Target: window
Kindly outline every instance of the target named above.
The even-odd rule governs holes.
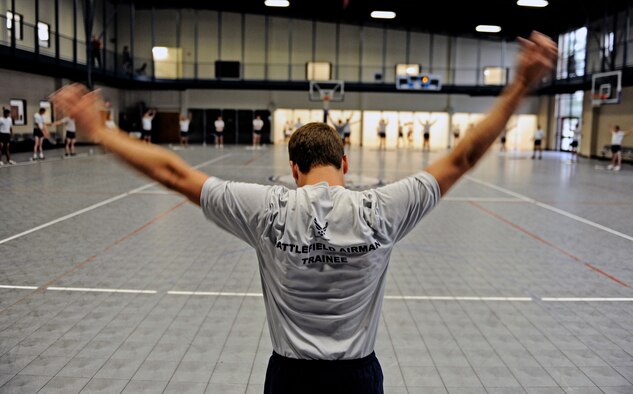
[[[396,76],[402,76],[406,75],[415,76],[419,75],[421,72],[421,66],[418,64],[396,64]]]
[[[484,85],[506,85],[507,81],[507,69],[500,67],[483,67],[483,79]]]
[[[306,65],[306,79],[309,80],[322,81],[331,80],[331,75],[332,67],[331,63],[327,62],[307,62]]]
[[[557,69],[557,78],[561,79],[582,76],[584,75],[586,59],[587,37],[587,28],[585,27],[563,34],[559,36],[559,61]]]
[[[15,13],[15,14],[7,10],[6,15],[6,25],[10,38],[12,33],[13,22],[15,21],[16,40],[23,40],[23,30],[22,23],[23,17],[21,14]]]
[[[49,25],[43,22],[39,22],[37,23],[38,31],[38,35],[39,45],[43,47],[50,47]]]
[[[615,33],[611,32],[610,33],[606,33],[603,37],[602,47],[603,51],[603,57],[609,57],[613,51],[614,47],[614,34]]]

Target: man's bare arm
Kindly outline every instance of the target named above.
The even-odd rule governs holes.
[[[540,33],[533,32],[529,40],[521,39],[522,49],[518,57],[516,77],[498,98],[486,117],[471,129],[448,155],[431,164],[426,170],[433,175],[438,182],[442,196],[453,186],[456,181],[476,164],[488,149],[502,133],[508,121],[523,99],[529,91],[531,85],[538,81],[545,73],[554,68],[557,55],[557,47],[553,41]]]
[[[154,145],[146,144],[130,137],[118,129],[108,129],[98,121],[99,117],[98,109],[102,99],[96,91],[88,93],[84,86],[78,85],[70,85],[57,92],[53,98],[56,106],[76,120],[78,128],[87,133],[91,140],[100,144],[109,151],[115,154],[126,163],[142,173],[169,188],[182,194],[196,204],[200,205],[200,196],[203,184],[209,176],[191,167],[178,156],[167,150]]]

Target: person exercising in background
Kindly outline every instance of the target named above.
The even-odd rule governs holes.
[[[533,155],[530,159],[535,159],[537,155],[537,151],[538,153],[538,159],[541,160],[542,158],[542,142],[545,136],[545,134],[540,125],[537,125],[537,129],[535,132],[533,139],[534,142]]]
[[[7,164],[12,165],[17,163],[11,159],[10,154],[10,144],[11,138],[13,134],[13,121],[10,116],[11,112],[9,109],[3,109],[3,116],[0,120],[0,166],[5,165],[2,161],[2,157],[3,151],[6,155],[7,159]]]
[[[253,121],[253,133],[252,137],[253,149],[261,149],[261,138],[262,130],[264,126],[264,121],[262,120],[260,115],[257,115],[255,119]]]
[[[431,122],[429,117],[425,122],[417,121],[422,125],[423,129],[423,143],[422,150],[430,151],[430,137],[431,127],[435,124],[437,120]]]
[[[379,139],[379,150],[386,150],[386,131],[388,123],[388,122],[385,118],[381,118],[377,127],[377,131]]]
[[[346,147],[347,145],[348,152],[351,147],[351,125],[354,123],[358,123],[358,121],[353,123],[351,122],[353,115],[352,115],[345,119],[343,130],[344,144]]]
[[[75,120],[67,116],[61,119],[57,124],[63,124],[65,128],[66,132],[65,139],[65,156],[75,156],[76,154],[75,146],[76,138],[76,127]]]
[[[577,122],[571,127],[570,131],[573,133],[572,137],[572,141],[570,144],[571,153],[572,157],[571,158],[571,162],[577,162],[578,160],[578,151],[580,143],[581,135],[580,127],[578,122]]]
[[[503,130],[500,136],[500,152],[506,152],[507,150],[506,146],[508,129],[506,125]]]
[[[180,145],[184,147],[188,147],[188,138],[189,128],[192,117],[192,113],[188,112],[187,116],[181,113],[179,117],[180,139]]]
[[[225,125],[225,123],[222,116],[218,116],[215,122],[214,121],[215,135],[215,147],[216,149],[224,147],[223,142],[223,136]]]
[[[263,185],[226,181],[193,168],[173,152],[157,146],[144,144],[129,138],[126,134],[109,132],[98,119],[101,100],[98,92],[89,92],[81,85],[66,86],[54,96],[55,106],[74,118],[90,139],[101,144],[130,166],[159,183],[183,195],[200,207],[207,218],[256,249],[267,319],[273,351],[268,363],[264,389],[265,394],[314,393],[383,394],[383,374],[374,350],[379,325],[389,262],[395,244],[406,236],[467,171],[473,168],[499,136],[509,119],[535,83],[556,66],[557,45],[543,34],[533,32],[529,40],[522,39],[514,76],[482,121],[466,134],[455,148],[418,173],[382,187],[361,191],[344,189],[349,164],[341,139],[331,127],[322,123],[309,123],[295,132],[288,145],[290,170],[297,186],[295,190],[278,185]]]
[[[620,126],[616,125],[611,127],[611,132],[612,136],[611,141],[611,148],[612,156],[611,163],[607,166],[607,170],[620,171],[621,167],[621,146],[624,138],[632,132],[633,132],[633,129],[625,132],[625,131],[620,130]]]
[[[45,159],[43,152],[43,144],[44,138],[48,138],[50,135],[48,130],[47,125],[44,120],[45,108],[40,108],[38,112],[34,116],[34,129],[33,133],[35,144],[34,142],[34,146],[33,161],[38,159],[37,153],[39,152],[39,157],[40,161]]]
[[[142,118],[142,136],[143,140],[147,143],[151,143],[152,137],[152,122],[156,114],[156,110],[152,109],[148,109],[144,114]]]

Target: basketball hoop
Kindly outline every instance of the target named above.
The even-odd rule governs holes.
[[[323,94],[322,100],[323,104],[323,109],[328,110],[329,108],[330,103],[331,99],[331,95],[327,94]]]

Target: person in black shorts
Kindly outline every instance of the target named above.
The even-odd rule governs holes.
[[[12,128],[13,124],[12,118],[10,117],[11,111],[8,109],[4,109],[2,118],[0,118],[0,166],[4,165],[3,164],[2,159],[2,153],[5,152],[7,159],[7,164],[16,164],[10,157],[10,143],[13,132]]]
[[[156,109],[148,109],[144,114],[142,118],[142,136],[143,140],[147,143],[151,143],[152,135],[152,122],[156,114]]]
[[[435,124],[437,120],[431,122],[429,117],[425,122],[417,121],[422,125],[423,129],[423,143],[422,150],[430,151],[430,135],[431,127]]]
[[[381,118],[378,125],[377,129],[379,140],[379,150],[386,150],[386,130],[388,123],[388,122],[385,118]]]
[[[181,146],[186,147],[188,147],[188,140],[189,128],[192,117],[192,113],[190,111],[187,116],[181,114],[179,119],[180,135],[180,142]]]
[[[39,152],[39,159],[44,161],[43,146],[44,137],[49,138],[49,133],[47,127],[47,125],[44,120],[45,108],[40,108],[38,112],[34,116],[34,126],[33,135],[35,143],[34,144],[34,148],[33,161],[38,159],[37,153]]]

